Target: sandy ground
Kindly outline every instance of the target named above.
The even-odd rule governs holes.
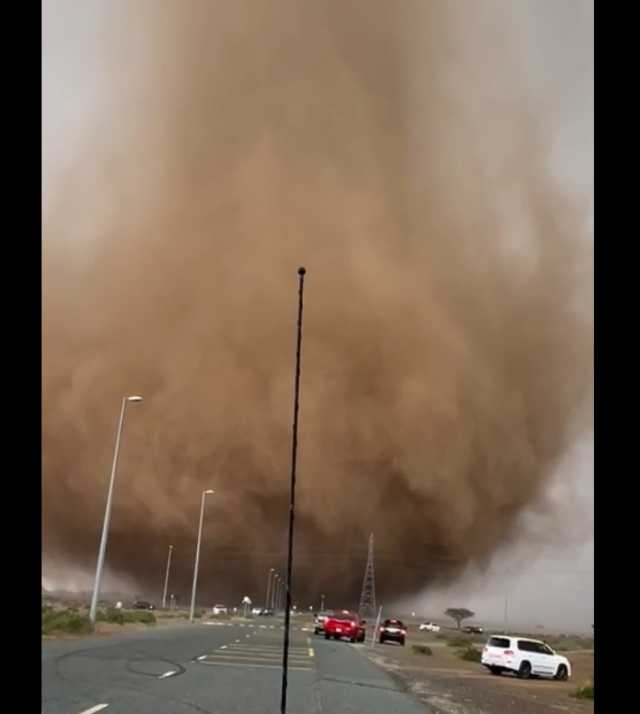
[[[364,655],[384,668],[406,688],[439,712],[446,714],[506,714],[513,712],[519,714],[546,714],[561,712],[580,714],[593,711],[593,701],[578,700],[570,696],[578,686],[593,678],[594,666],[594,651],[562,652],[571,662],[573,671],[571,679],[567,682],[542,679],[521,680],[511,675],[493,676],[481,664],[460,660],[442,640],[416,634],[404,648],[392,643],[363,649]],[[434,653],[430,656],[411,653],[411,643],[429,645]]]

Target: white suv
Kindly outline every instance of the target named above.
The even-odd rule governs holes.
[[[508,636],[493,635],[489,639],[482,652],[481,663],[489,669],[492,674],[498,675],[505,671],[515,672],[520,678],[527,679],[533,675],[550,677],[563,681],[568,679],[571,675],[571,665],[567,658],[557,654],[547,645],[543,642],[532,639]]]
[[[419,629],[420,631],[424,631],[439,632],[441,627],[434,623],[430,622],[427,622],[425,623],[420,624]]]
[[[228,610],[227,610],[226,606],[225,606],[221,604],[216,604],[212,609],[212,615],[228,614]]]

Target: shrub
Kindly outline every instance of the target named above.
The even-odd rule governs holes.
[[[413,654],[431,655],[433,654],[431,648],[425,645],[419,645],[413,644],[411,649]]]
[[[42,634],[50,634],[54,632],[63,632],[73,634],[84,634],[92,632],[93,628],[88,618],[80,615],[76,612],[68,610],[57,611],[49,611],[43,614],[42,623]]]
[[[483,654],[470,643],[467,646],[457,651],[456,653],[459,658],[466,661],[479,662],[481,661],[481,654]]]
[[[105,618],[107,622],[116,624],[123,625],[125,621],[125,615],[121,609],[112,608],[108,608],[106,612],[106,618]]]
[[[469,638],[459,636],[455,636],[447,640],[447,645],[454,648],[462,647],[465,648],[471,646],[471,642]]]
[[[583,699],[594,700],[594,685],[592,682],[588,682],[580,687],[574,692],[572,696],[579,699]]]
[[[137,611],[139,612],[126,613],[132,617],[125,617],[125,621],[130,622],[137,622],[145,624],[156,624],[156,618],[154,613],[149,611]]]

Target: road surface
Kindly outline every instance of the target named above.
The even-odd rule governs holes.
[[[42,651],[42,685],[44,714],[208,714],[276,714],[280,713],[282,625],[276,621],[263,624],[184,624],[113,636],[44,641]],[[327,641],[294,624],[291,641],[288,707],[289,714],[426,714],[425,706],[403,692],[385,672],[369,661],[358,650],[366,645]]]

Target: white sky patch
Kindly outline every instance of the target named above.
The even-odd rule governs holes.
[[[443,614],[448,607],[465,607],[477,614],[472,620],[489,627],[502,628],[505,618],[505,599],[507,607],[507,623],[510,628],[525,628],[534,632],[557,631],[590,633],[594,615],[593,471],[593,434],[589,433],[570,450],[558,468],[540,510],[529,510],[522,515],[518,528],[519,537],[515,543],[496,552],[485,570],[471,566],[462,577],[452,584],[428,588],[419,596],[391,604],[400,612],[416,611],[419,616],[443,623],[449,621]]]

